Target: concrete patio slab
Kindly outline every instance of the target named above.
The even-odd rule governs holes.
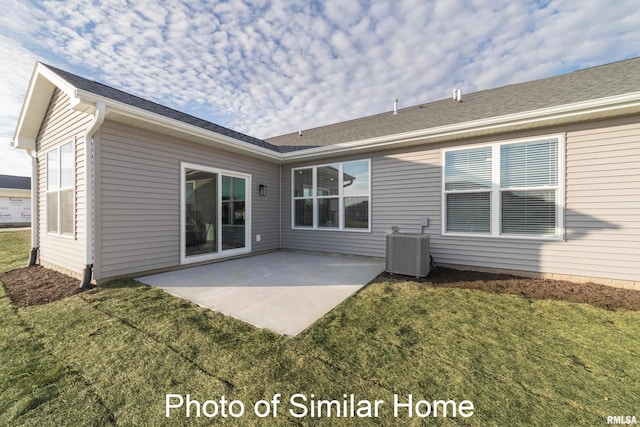
[[[137,280],[189,300],[200,305],[281,334],[295,336],[373,279],[384,270],[384,259],[339,256],[294,252],[280,251],[142,277]]]

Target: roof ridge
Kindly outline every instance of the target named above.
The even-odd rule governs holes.
[[[466,93],[461,102],[454,102],[446,97],[401,108],[396,115],[390,110],[304,129],[301,134],[295,131],[262,139],[257,138],[133,94],[97,81],[91,80],[41,62],[39,62],[74,87],[131,106],[279,153],[283,153],[317,147],[424,129],[456,123],[460,123],[562,105],[624,93],[640,91],[640,57],[632,57],[609,63],[570,71],[533,80],[528,80]]]
[[[390,110],[366,116],[306,129],[301,135],[295,132],[268,137],[267,141],[279,146],[314,147],[343,143],[473,121],[571,104],[640,91],[640,57],[634,57],[606,64],[570,71],[533,80],[528,80],[466,93],[462,98],[462,102],[456,102],[447,97],[402,108],[395,116]]]
[[[590,67],[582,68],[540,78],[511,83],[507,84],[474,91],[463,94],[463,99],[472,95],[480,95],[489,92],[494,91],[511,89],[515,86],[523,85],[533,85],[543,81],[564,78],[571,75],[584,72],[588,72],[603,67],[607,67],[629,61],[640,60],[640,57],[632,57],[604,64],[595,65]],[[381,112],[342,121],[333,122],[309,128],[301,128],[302,132],[307,131],[312,131],[320,129],[376,117],[376,116],[393,115],[393,110],[386,110]],[[423,102],[398,109],[398,114],[411,109],[420,108],[441,102],[446,102],[450,100],[449,96],[442,98]],[[268,141],[294,135],[300,132],[293,131],[283,134],[270,136],[264,140]]]

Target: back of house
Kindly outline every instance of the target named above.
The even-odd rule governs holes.
[[[290,249],[385,257],[385,236],[393,231],[428,234],[434,262],[443,265],[603,283],[640,288],[637,266],[640,260],[640,58],[636,58],[543,79],[467,94],[331,125],[260,140],[43,64],[35,67],[14,140],[15,145],[32,153],[36,201],[32,242],[41,263],[95,282],[273,250]]]

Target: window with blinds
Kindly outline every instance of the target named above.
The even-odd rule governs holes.
[[[557,235],[556,228],[556,196],[558,185],[558,140],[548,140],[500,145],[500,191],[501,217],[501,234],[553,236]]]
[[[485,146],[444,151],[443,203],[444,225],[443,230],[444,234],[479,234],[493,236],[510,236],[559,237],[561,225],[560,180],[560,137],[547,139],[497,144]]]
[[[445,153],[445,179],[446,217],[447,231],[469,233],[490,233],[491,227],[492,151],[491,147],[481,147],[479,148],[458,150]]]

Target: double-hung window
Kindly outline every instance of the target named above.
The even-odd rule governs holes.
[[[445,152],[445,177],[446,223],[448,232],[478,233],[487,234],[491,233],[491,204],[492,182],[492,147],[481,147]]]
[[[308,228],[313,229],[365,231],[370,230],[370,160],[355,161],[292,169],[293,196],[292,205],[293,220],[291,225],[295,228]]]
[[[46,195],[47,209],[47,230],[49,233],[65,235],[73,235],[74,229],[74,150],[73,143],[69,142],[51,150],[47,153],[47,190]]]
[[[557,206],[561,205],[558,199],[558,140],[545,140],[510,144],[500,145],[500,201],[501,217],[500,228],[502,234],[530,235],[535,236],[557,236],[558,212]]]
[[[443,213],[443,233],[514,237],[560,238],[562,233],[562,175],[560,158],[562,137],[547,138],[449,150],[444,152]]]

